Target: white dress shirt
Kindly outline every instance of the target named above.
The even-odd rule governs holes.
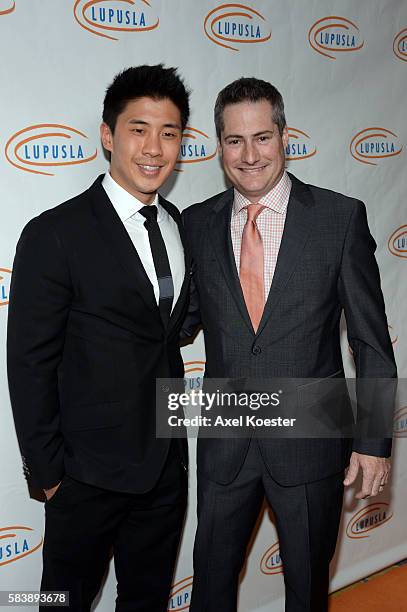
[[[111,202],[128,233],[138,254],[149,279],[153,286],[155,297],[158,305],[159,299],[159,287],[153,259],[147,230],[144,226],[145,218],[138,211],[145,205],[119,185],[107,171],[104,177],[102,184]],[[157,194],[151,206],[156,206],[158,210],[157,219],[166,248],[174,287],[174,298],[172,308],[173,309],[179,297],[185,274],[184,252],[177,224],[164,208],[159,203]]]

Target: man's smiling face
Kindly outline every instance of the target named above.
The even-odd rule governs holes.
[[[232,184],[239,192],[252,202],[257,202],[277,184],[283,174],[285,165],[285,151],[288,141],[288,132],[286,126],[281,136],[272,116],[272,107],[269,101],[264,99],[256,102],[243,102],[227,105],[223,112],[223,128],[220,141],[218,145],[225,173]]]
[[[123,111],[118,117],[113,134],[107,124],[103,123],[101,127],[101,138],[104,148],[111,152],[110,173],[114,180],[143,203],[148,204],[152,202],[158,189],[170,175],[174,168],[179,155],[179,151],[182,137],[182,132],[180,111],[172,101],[166,98],[157,100],[149,97],[142,97],[128,102]]]

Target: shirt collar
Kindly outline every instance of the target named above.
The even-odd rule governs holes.
[[[285,213],[287,207],[291,189],[291,180],[286,171],[284,171],[282,176],[278,183],[264,196],[260,199],[258,203],[281,214]],[[235,188],[234,191],[234,198],[232,214],[236,215],[241,212],[243,209],[252,203]]]
[[[146,205],[140,201],[134,196],[127,191],[113,179],[109,172],[106,173],[102,181],[102,185],[106,192],[121,221],[124,222],[127,220],[140,210],[140,209]],[[158,195],[157,193],[151,205],[157,206],[158,210],[158,219],[159,221],[163,210],[158,201]],[[138,215],[142,219],[144,220],[142,216]]]

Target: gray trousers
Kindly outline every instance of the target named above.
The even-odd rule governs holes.
[[[252,439],[243,467],[233,482],[226,485],[219,484],[198,473],[198,525],[194,548],[194,582],[190,612],[236,612],[239,575],[245,561],[246,549],[265,496],[275,516],[283,565],[286,594],[286,612],[326,612],[329,580],[329,563],[334,554],[338,532],[343,498],[343,482],[344,476],[342,472],[318,481],[291,487],[281,486],[272,478],[263,461],[257,441]]]

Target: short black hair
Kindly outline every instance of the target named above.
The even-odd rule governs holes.
[[[143,65],[126,69],[116,75],[113,81],[106,90],[103,107],[103,120],[109,127],[113,135],[117,119],[129,101],[143,97],[150,97],[157,100],[168,99],[172,101],[179,110],[181,115],[181,125],[184,130],[189,118],[189,93],[182,79],[178,74],[176,67],[165,68],[162,63],[158,65]]]
[[[223,89],[219,93],[215,104],[214,115],[216,131],[218,139],[221,140],[221,134],[224,128],[223,111],[226,106],[243,102],[257,102],[263,100],[269,101],[272,107],[272,116],[273,122],[277,124],[281,136],[286,125],[283,99],[279,91],[270,83],[266,81],[252,77],[242,77],[229,84]]]

